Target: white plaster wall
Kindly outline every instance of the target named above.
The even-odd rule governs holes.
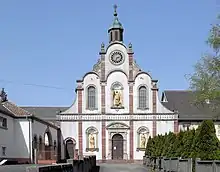
[[[123,45],[119,44],[114,44],[109,47],[108,47],[105,57],[105,76],[107,77],[110,72],[116,69],[124,71],[128,77],[129,71],[129,60],[127,52],[127,50]],[[116,50],[117,50],[121,51],[124,55],[124,59],[125,57],[124,63],[120,65],[114,65],[110,62],[109,57],[112,52]]]
[[[130,130],[128,130],[127,137],[127,155],[128,161],[130,158],[130,146],[131,142],[130,135]]]
[[[0,157],[17,158],[29,158],[30,149],[29,146],[29,141],[30,143],[29,136],[29,121],[25,119],[15,119],[11,117],[7,116],[3,114],[0,114],[1,117],[7,118],[7,130],[0,128]],[[2,147],[6,147],[6,156],[2,156]]]
[[[139,74],[135,79],[135,83],[133,89],[133,112],[136,113],[151,113],[152,111],[152,92],[151,88],[152,88],[151,84],[151,80],[150,76],[144,73],[143,74]],[[138,90],[139,86],[140,86],[143,85],[147,87],[148,89],[148,105],[149,109],[143,110],[138,109]]]
[[[14,128],[14,119],[11,117],[5,115],[1,113],[0,112],[0,116],[4,118],[7,118],[7,125],[8,129],[5,130],[5,129],[0,128],[0,157],[12,157],[12,158],[16,157],[15,152],[16,146],[15,148],[14,131],[15,131]],[[6,156],[2,156],[2,147],[6,147]]]
[[[219,140],[220,140],[220,125],[217,121],[215,124],[216,135]]]
[[[110,74],[107,80],[107,84],[105,88],[106,90],[105,89],[106,97],[105,95],[106,109],[106,113],[113,113],[117,114],[124,113],[128,113],[129,111],[129,92],[128,81],[127,76],[123,73],[119,71],[117,71]],[[117,82],[121,83],[124,89],[123,90],[123,103],[124,109],[118,109],[120,110],[112,109],[111,109],[113,98],[112,99],[112,94],[111,87],[114,82]]]
[[[62,138],[65,142],[65,139],[70,138],[71,138],[75,139],[76,143],[76,147],[74,148],[79,149],[78,131],[78,122],[76,122],[63,121],[59,123],[61,124],[60,125]],[[61,157],[64,158],[65,156],[65,143],[61,141]]]
[[[76,149],[79,149],[78,134],[78,122],[74,122],[70,121],[72,122],[66,121],[64,121],[60,123],[61,131],[63,139],[64,140],[68,138],[71,138],[75,139],[76,143]]]
[[[83,154],[86,155],[96,155],[96,159],[99,160],[103,159],[102,158],[102,137],[101,122],[94,122],[90,121],[88,122],[84,122],[82,123],[83,133],[82,132],[83,136]],[[86,134],[86,130],[90,127],[95,127],[98,131],[98,145],[99,151],[97,152],[86,152],[86,148],[87,144],[86,146],[87,141]]]
[[[157,91],[157,112],[160,113],[174,113],[168,109],[163,105],[162,104],[159,99],[159,96]]]
[[[75,94],[75,98],[73,103],[68,109],[61,113],[62,114],[71,114],[78,113],[78,94]]]
[[[94,74],[88,74],[84,79],[83,84],[84,82],[83,87],[84,89],[82,93],[82,113],[101,113],[101,91],[100,80],[98,76]],[[95,110],[90,110],[86,109],[87,103],[87,90],[88,86],[91,86],[89,85],[94,86],[95,86],[96,90],[96,103],[97,109]]]
[[[157,136],[158,134],[162,134],[165,135],[163,134],[168,133],[171,132],[169,131],[174,132],[174,121],[157,121]]]
[[[149,132],[149,136],[152,136],[153,135],[152,126],[153,125],[152,121],[134,121],[133,125],[134,127],[134,151],[133,149],[134,153],[134,159],[139,159],[137,160],[143,159],[144,153],[146,152],[142,151],[137,151],[138,143],[138,137],[137,132],[140,127],[146,127],[148,128],[150,133]]]
[[[14,120],[14,136],[16,140],[16,145],[15,156],[18,158],[29,158],[30,152],[30,141],[31,143],[30,137],[30,133],[31,122],[32,124],[31,120],[23,119],[16,119],[18,120]]]
[[[109,137],[108,131],[107,129],[105,135],[106,133],[106,158],[107,160],[112,158],[109,156],[111,153],[110,151],[109,153],[109,145],[110,147],[109,143],[109,139],[112,139],[110,138]],[[108,125],[106,121],[106,127]]]

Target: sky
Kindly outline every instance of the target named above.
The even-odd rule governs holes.
[[[153,78],[159,80],[158,86],[160,91],[167,90],[181,90],[189,88],[189,83],[185,76],[193,72],[193,66],[208,49],[206,42],[212,23],[216,22],[217,13],[220,13],[220,0],[153,0],[127,1],[121,0],[107,1],[99,0],[87,1],[83,0],[79,1],[69,0],[62,1],[58,0],[39,0],[35,1],[31,0],[1,0],[0,5],[0,62],[1,66],[0,87],[4,87],[8,95],[9,100],[21,106],[69,106],[73,103],[75,96],[76,80],[81,79],[85,73],[91,71],[93,66],[97,61],[99,57],[100,46],[102,42],[108,45],[108,35],[107,31],[113,20],[113,5],[117,3],[119,20],[123,25],[124,29],[124,42],[127,46],[130,41],[133,44],[134,56],[139,66],[145,71],[150,73]]]

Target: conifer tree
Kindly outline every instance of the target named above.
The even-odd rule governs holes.
[[[170,132],[168,132],[170,133],[166,136],[164,144],[164,148],[163,151],[162,156],[166,157],[170,156],[169,155],[168,156],[169,150],[174,141],[175,141],[175,137],[176,137],[174,133]]]
[[[181,155],[183,151],[183,146],[184,142],[183,139],[185,132],[181,131],[177,134],[177,136],[173,146],[173,156],[176,157],[181,157]]]
[[[148,140],[145,152],[145,155],[150,156],[151,156],[152,152],[151,149],[152,151],[152,140],[151,135]]]
[[[206,120],[202,122],[201,126],[197,129],[194,140],[192,150],[192,155],[191,153],[192,158],[199,158],[202,160],[219,160],[220,158],[220,143],[216,135],[215,127],[213,121],[209,120]]]
[[[190,158],[190,156],[192,151],[192,147],[195,135],[195,129],[191,129],[193,130],[186,131],[184,134],[183,139],[183,149],[181,153],[181,157],[184,158]]]

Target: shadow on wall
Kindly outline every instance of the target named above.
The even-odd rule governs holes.
[[[13,157],[8,157],[10,162],[10,160],[14,161],[15,160],[19,162],[20,163],[25,163],[30,162],[29,152],[30,154],[29,145],[29,123],[30,122],[26,121],[15,120],[14,123],[14,137],[14,142],[12,143],[13,151]],[[6,155],[7,157],[7,152]]]

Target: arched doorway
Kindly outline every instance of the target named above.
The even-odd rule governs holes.
[[[112,141],[112,159],[123,159],[123,136],[120,134],[115,134],[114,136],[113,134]]]
[[[44,145],[45,159],[48,160],[52,159],[51,153],[52,153],[51,147],[52,149],[51,145],[52,147],[52,137],[50,131],[49,130],[45,132],[44,137]]]
[[[68,159],[74,159],[74,157],[75,151],[74,153],[75,149],[75,143],[72,139],[68,139],[67,141],[66,139],[65,148],[65,158]]]

